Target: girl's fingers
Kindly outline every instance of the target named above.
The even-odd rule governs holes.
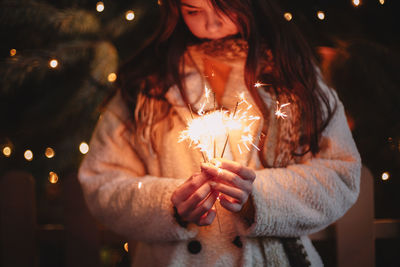
[[[214,191],[207,197],[207,198],[194,209],[188,217],[188,221],[197,222],[199,222],[204,215],[211,209],[216,201],[219,194],[218,192]]]
[[[228,185],[232,185],[236,187],[249,193],[252,191],[252,182],[249,181],[244,179],[236,174],[228,170],[218,168],[212,165],[208,165],[204,164],[203,166],[202,164],[202,170],[215,178],[212,178],[216,181],[227,184]]]
[[[204,226],[212,224],[213,220],[214,220],[216,215],[216,211],[215,208],[211,208],[208,212],[201,217],[197,224],[199,226]]]
[[[240,211],[241,210],[243,205],[242,205],[238,203],[234,200],[233,199],[229,199],[228,197],[224,195],[220,195],[220,202],[221,206],[222,206],[228,210],[235,213]]]
[[[246,180],[253,181],[255,180],[256,176],[255,172],[252,169],[242,165],[240,163],[233,161],[221,158],[215,160],[217,165],[218,166],[223,169],[227,170],[236,174]]]
[[[248,197],[249,194],[245,192],[244,191],[234,187],[220,183],[210,183],[213,189],[222,193],[225,195],[229,196],[234,199],[236,203],[243,204],[247,201]]]
[[[209,178],[203,173],[196,173],[192,175],[192,176],[176,189],[171,198],[172,203],[176,206],[188,199],[188,198],[206,182],[207,182]]]
[[[187,218],[198,205],[208,196],[211,191],[211,187],[208,183],[204,183],[202,186],[192,193],[190,197],[185,201],[182,203],[178,204],[177,209],[178,212],[183,218]]]

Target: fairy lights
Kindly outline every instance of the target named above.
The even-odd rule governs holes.
[[[110,73],[107,78],[109,82],[115,82],[117,78],[117,75],[114,73]]]
[[[10,157],[12,152],[12,151],[11,147],[7,146],[5,146],[2,151],[5,157]]]
[[[100,1],[101,2],[97,2],[96,6],[96,10],[99,12],[103,12],[105,7],[104,8],[104,3]]]
[[[54,149],[53,149],[49,147],[47,147],[45,151],[45,156],[50,159],[51,157],[52,159],[55,155],[55,153]]]
[[[10,56],[15,56],[17,52],[16,49],[11,49],[10,52]]]
[[[84,154],[88,153],[89,149],[89,145],[85,142],[82,142],[79,147],[79,151],[83,154]]]
[[[55,184],[57,183],[59,179],[58,175],[54,172],[50,171],[52,172],[49,172],[49,174],[48,179],[50,183]]]
[[[28,161],[32,161],[33,159],[33,152],[30,150],[26,150],[24,153],[24,158]]]
[[[385,4],[385,0],[379,0],[379,2],[382,6],[383,5]]]
[[[323,20],[325,19],[325,13],[322,11],[318,11],[317,14],[318,19]]]
[[[390,173],[388,172],[383,172],[381,176],[381,178],[383,181],[387,181],[390,177]]]
[[[124,247],[124,249],[127,253],[128,251],[128,242],[126,242],[123,247]]]
[[[352,4],[356,7],[358,7],[361,3],[361,1],[359,0],[352,0]]]
[[[58,65],[59,64],[57,59],[51,59],[49,62],[49,66],[52,68],[56,68]]]
[[[284,12],[284,17],[287,21],[291,21],[293,17],[291,13],[290,12],[286,12],[285,14]]]
[[[125,15],[126,20],[131,21],[135,18],[135,14],[134,11],[130,10],[128,10]]]

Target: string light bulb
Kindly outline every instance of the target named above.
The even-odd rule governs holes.
[[[385,0],[379,0],[379,2],[382,6],[383,5],[385,4]]]
[[[16,49],[11,49],[10,52],[10,56],[15,56],[17,52]]]
[[[358,7],[361,3],[361,1],[359,0],[352,0],[352,4],[356,7]]]
[[[49,174],[48,179],[50,183],[55,184],[57,183],[59,179],[58,175],[54,172],[49,172]]]
[[[128,243],[127,241],[124,245],[124,249],[127,253],[128,251]]]
[[[284,12],[284,17],[287,21],[291,21],[293,17],[291,13],[290,12],[286,12],[285,14]]]
[[[45,151],[45,156],[50,159],[51,157],[52,159],[55,155],[55,153],[54,149],[53,149],[49,147],[47,147]]]
[[[383,172],[381,178],[384,182],[385,181],[389,179],[390,177],[390,173],[388,172]]]
[[[24,153],[24,158],[28,161],[32,161],[33,159],[33,152],[30,150],[26,150]]]
[[[58,65],[58,60],[56,59],[51,59],[49,62],[49,66],[52,68],[56,68]]]
[[[135,18],[135,14],[134,11],[130,10],[128,10],[125,15],[126,20],[131,21]]]
[[[109,82],[115,82],[117,78],[117,75],[114,73],[110,73],[107,78]]]
[[[105,7],[104,8],[104,3],[100,1],[101,2],[97,2],[96,6],[96,10],[99,12],[103,12]]]
[[[325,19],[325,13],[322,11],[318,11],[317,14],[318,19],[323,20]]]
[[[11,147],[7,146],[5,146],[2,151],[5,157],[10,157],[12,152],[12,151]]]
[[[79,147],[80,152],[83,154],[84,154],[88,153],[89,149],[89,145],[85,142],[82,142]]]

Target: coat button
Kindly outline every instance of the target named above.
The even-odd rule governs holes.
[[[197,254],[201,251],[202,247],[201,243],[199,241],[195,240],[191,241],[190,241],[187,246],[188,251],[192,254]]]
[[[232,243],[239,248],[242,248],[243,245],[241,240],[240,237],[241,236],[236,236],[234,240],[233,239]]]

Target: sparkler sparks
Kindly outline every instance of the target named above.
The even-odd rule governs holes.
[[[276,104],[277,104],[276,107],[275,115],[279,118],[285,119],[288,115],[287,116],[286,112],[282,112],[282,108],[286,107],[286,106],[290,105],[290,103],[286,103],[281,105],[279,105],[279,101],[277,101]]]
[[[205,161],[210,161],[217,156],[217,149],[216,142],[224,145],[220,156],[223,157],[230,133],[239,132],[241,136],[237,144],[239,152],[242,153],[242,149],[241,146],[244,146],[249,152],[251,147],[259,148],[254,144],[254,138],[251,134],[251,129],[255,121],[259,120],[261,117],[248,114],[252,106],[245,98],[243,93],[239,94],[239,101],[237,102],[233,113],[226,110],[214,110],[210,112],[205,112],[204,108],[209,101],[210,91],[206,86],[205,88],[205,102],[201,104],[196,119],[192,113],[192,118],[188,123],[187,128],[181,132],[178,142],[186,140],[190,141],[189,147],[193,147],[199,149],[202,153]],[[225,143],[221,141],[225,139]]]

